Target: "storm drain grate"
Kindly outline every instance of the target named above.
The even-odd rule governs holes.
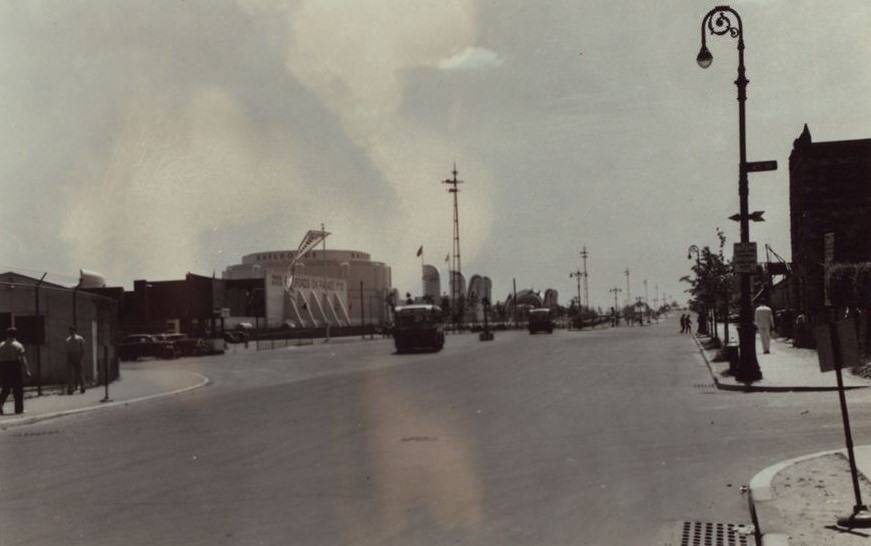
[[[694,384],[694,388],[699,389],[714,389],[716,388],[716,384],[712,383],[696,383],[698,384]]]
[[[750,546],[749,538],[752,534],[752,526],[725,523],[697,522],[683,522],[682,527],[680,546]]]

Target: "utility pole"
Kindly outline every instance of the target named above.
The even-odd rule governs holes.
[[[590,308],[588,289],[588,280],[587,263],[587,259],[589,255],[586,249],[586,247],[584,244],[583,249],[580,253],[583,261],[583,275],[584,297],[584,303],[586,307]]]
[[[615,316],[618,311],[618,302],[617,295],[622,292],[622,289],[618,288],[619,287],[615,287],[609,290],[613,295],[614,297],[614,308]]]
[[[461,271],[460,238],[458,214],[458,196],[459,190],[458,185],[464,182],[456,178],[458,173],[455,162],[452,172],[454,178],[442,180],[442,183],[450,186],[447,191],[453,195],[453,242],[450,277],[451,304],[451,308],[455,321],[460,315],[457,311],[457,301],[459,300]]]
[[[578,325],[580,325],[580,317],[582,316],[581,285],[581,280],[584,274],[582,271],[578,270],[570,273],[570,278],[577,278],[577,284],[578,294],[577,298],[578,304]]]
[[[330,320],[327,314],[327,308],[330,306],[327,289],[327,274],[326,251],[326,243],[325,245],[326,236],[322,240],[322,256],[324,301],[325,305],[323,311],[326,324],[325,337],[326,335],[325,342],[330,341]],[[325,227],[323,223],[321,223],[321,232],[325,233]],[[361,307],[361,321],[362,319],[362,309]]]
[[[626,280],[627,284],[627,289],[626,291],[627,295],[626,299],[627,305],[631,304],[631,299],[630,276],[630,271],[627,266],[627,268],[625,271]]]

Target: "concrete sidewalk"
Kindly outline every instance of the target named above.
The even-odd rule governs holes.
[[[781,392],[786,391],[824,391],[837,389],[835,372],[824,373],[820,371],[816,351],[811,349],[801,349],[792,347],[790,339],[772,337],[769,354],[763,354],[760,338],[756,335],[756,348],[757,358],[763,378],[750,384],[740,383],[731,376],[722,374],[729,369],[729,362],[714,362],[718,349],[704,349],[711,338],[693,336],[710,369],[713,378],[718,388],[728,390]],[[854,375],[845,368],[843,375],[845,388],[871,387],[871,380]],[[734,327],[730,327],[731,343],[737,343],[737,333]],[[724,338],[720,330],[720,339]]]
[[[0,416],[0,428],[23,425],[57,417],[134,403],[181,393],[207,385],[210,381],[206,376],[190,371],[177,369],[160,362],[142,362],[133,364],[122,364],[119,379],[109,385],[109,400],[104,400],[106,392],[104,386],[95,386],[88,389],[83,395],[76,391],[73,395],[60,394],[61,390],[57,386],[43,387],[43,396],[36,396],[36,390],[25,391],[24,414],[14,415],[13,397],[10,395],[3,407],[4,415]]]
[[[763,546],[816,546],[820,545],[843,546],[866,545],[871,541],[871,529],[846,529],[837,526],[837,518],[851,515],[855,500],[846,449],[827,452],[817,453],[779,463],[760,472],[750,481],[751,503],[755,512]],[[867,505],[871,497],[871,446],[862,446],[855,449],[862,501]]]

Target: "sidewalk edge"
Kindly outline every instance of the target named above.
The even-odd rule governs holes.
[[[708,368],[717,389],[721,390],[739,392],[830,392],[839,390],[836,385],[830,386],[765,386],[755,385],[751,383],[745,384],[734,384],[720,381],[712,366],[707,354],[696,335],[691,335]],[[870,388],[871,384],[867,385],[852,385],[843,387],[846,390],[852,390]]]
[[[120,400],[97,404],[85,407],[14,419],[0,423],[0,430],[33,424],[44,421],[58,418],[110,408],[114,408],[161,398],[174,396],[203,387],[212,383],[210,378],[202,374],[196,372],[186,371],[185,373],[199,377],[200,381],[197,384],[167,392],[158,393],[125,400]]]
[[[751,512],[756,515],[754,524],[761,535],[763,546],[787,546],[789,542],[787,529],[778,528],[776,523],[772,524],[777,518],[777,514],[773,512],[769,513],[768,504],[777,498],[770,485],[777,474],[792,465],[816,458],[834,454],[842,454],[846,456],[846,449],[834,449],[808,454],[780,462],[770,466],[757,473],[750,481],[750,498]],[[767,522],[768,532],[763,526],[763,522]],[[764,517],[758,517],[761,511]],[[856,446],[860,447],[870,447],[868,446]]]

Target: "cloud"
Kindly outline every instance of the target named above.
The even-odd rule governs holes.
[[[476,70],[497,67],[502,65],[505,61],[495,52],[486,48],[474,47],[469,47],[464,50],[448,58],[441,60],[438,64],[439,68],[446,71],[461,70]]]
[[[304,85],[340,123],[346,134],[367,157],[395,198],[397,206],[389,216],[366,219],[381,230],[382,243],[363,241],[358,243],[393,266],[395,286],[407,286],[420,281],[416,263],[408,260],[422,243],[434,257],[450,249],[451,201],[439,181],[449,177],[452,164],[456,160],[461,177],[469,182],[460,200],[461,220],[463,227],[463,256],[471,260],[484,246],[489,237],[494,215],[491,202],[496,178],[482,163],[469,156],[455,139],[436,130],[404,110],[408,96],[410,78],[418,69],[431,70],[458,48],[470,49],[476,38],[476,9],[464,0],[416,3],[399,0],[361,3],[357,0],[301,2],[288,17],[287,71]],[[338,20],[342,21],[342,32],[334,32]]]

